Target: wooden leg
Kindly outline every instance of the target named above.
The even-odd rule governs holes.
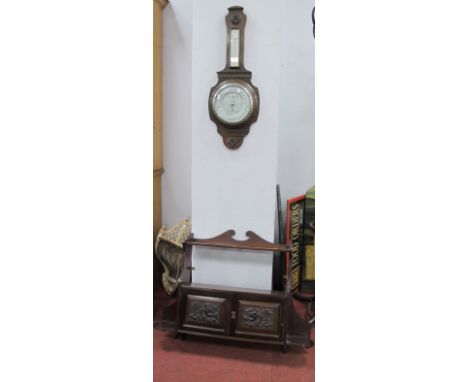
[[[181,333],[180,336],[181,340],[184,341],[186,340],[186,334],[185,333]]]
[[[282,347],[282,353],[284,353],[284,355],[287,351],[287,344],[283,344]]]

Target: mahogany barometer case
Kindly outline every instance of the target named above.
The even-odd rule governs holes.
[[[251,125],[257,121],[259,110],[259,93],[257,88],[251,83],[252,73],[244,68],[244,33],[246,22],[246,17],[241,6],[230,7],[226,20],[228,40],[227,42],[226,65],[224,69],[218,73],[218,83],[211,88],[208,105],[210,118],[216,125],[218,133],[222,136],[225,146],[230,149],[236,149],[240,147],[245,136],[249,133]]]

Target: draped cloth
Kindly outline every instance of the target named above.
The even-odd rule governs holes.
[[[164,271],[162,275],[162,283],[165,290],[168,295],[174,294],[181,282],[180,277],[182,273],[184,264],[184,256],[183,243],[188,238],[191,233],[191,223],[190,219],[186,219],[169,228],[163,226],[160,230],[156,240],[155,249],[156,255],[163,267]]]

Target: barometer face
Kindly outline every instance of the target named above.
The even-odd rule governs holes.
[[[224,81],[218,88],[213,95],[212,100],[212,104],[213,110],[217,117],[222,121],[229,124],[238,124],[243,122],[249,118],[253,110],[253,97],[249,89],[245,86],[238,82]]]

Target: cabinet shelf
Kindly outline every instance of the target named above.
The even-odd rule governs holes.
[[[289,245],[272,243],[265,240],[250,230],[246,232],[247,240],[238,240],[234,239],[235,234],[235,230],[229,230],[218,236],[207,239],[196,239],[192,237],[186,240],[185,244],[188,245],[202,246],[237,249],[248,250],[261,251],[284,252],[289,252],[290,248]]]

